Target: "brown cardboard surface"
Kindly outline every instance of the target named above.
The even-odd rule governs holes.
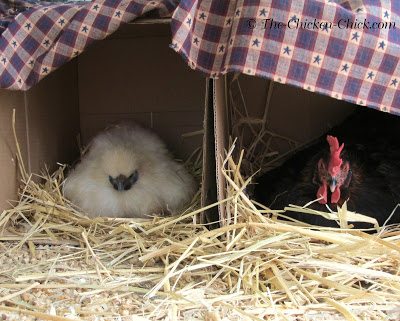
[[[4,90],[0,91],[0,174],[3,182],[0,186],[0,210],[9,207],[8,200],[16,200],[19,174],[15,156],[16,152],[14,137],[12,131],[12,109],[16,108],[16,130],[25,166],[28,173],[34,172],[39,174],[46,164],[51,171],[58,166],[56,162],[69,163],[76,159],[79,154],[76,136],[79,132],[79,112],[76,78],[76,62],[72,62],[46,78],[27,92],[20,92]]]
[[[129,122],[133,121],[145,127],[151,127],[151,112],[125,113],[110,113],[106,114],[81,114],[80,117],[81,128],[82,128],[83,141],[86,145],[96,134],[108,126],[117,124],[123,121]]]
[[[345,102],[311,92],[295,87],[274,82],[267,122],[267,128],[279,134],[297,141],[302,144],[309,142],[321,135],[333,126],[339,123],[353,111],[353,105]],[[240,82],[248,110],[251,116],[262,117],[265,108],[267,95],[267,89],[271,80],[241,75]],[[282,146],[274,146],[281,151],[285,151],[286,143]]]
[[[79,133],[79,116],[78,89],[76,81],[77,77],[77,69],[76,60],[67,64],[54,73],[44,79],[26,93],[27,98],[26,102],[28,131],[28,136],[31,171],[38,173],[46,164],[51,170],[57,168],[57,162],[64,163],[72,163],[79,155],[79,151],[77,141],[77,136]]]
[[[217,202],[216,169],[215,156],[215,149],[214,118],[213,89],[214,81],[210,79],[207,81],[206,92],[206,103],[204,111],[204,120],[203,151],[203,171],[202,176],[201,203],[202,207],[212,204]],[[208,223],[217,222],[219,218],[218,209],[214,207],[200,214],[200,223]]]
[[[23,156],[26,160],[28,155],[27,148],[26,129],[24,93],[14,91],[0,90],[0,174],[1,181],[0,188],[0,210],[9,207],[8,200],[16,200],[17,198],[16,193],[18,185],[18,166],[16,158],[16,151],[15,142],[12,129],[12,112],[15,107],[16,113],[16,131]]]
[[[162,137],[178,158],[185,158],[197,147],[201,146],[201,136],[182,140],[181,135],[185,133],[202,129],[203,123],[205,80],[203,76],[191,70],[182,62],[181,58],[168,47],[171,39],[169,25],[127,25],[110,38],[95,45],[79,57],[79,96],[82,134],[83,142],[87,143],[97,132],[108,125],[127,119],[136,121],[145,126],[150,127]]]
[[[201,111],[181,112],[165,112],[153,113],[152,129],[157,132],[175,156],[183,160],[190,156],[194,149],[202,146],[202,135],[197,135],[186,137],[182,137],[182,135],[195,132],[201,131],[203,128],[204,104],[204,97],[201,102],[203,105]]]
[[[226,95],[225,87],[226,77],[214,80],[213,91],[214,122],[215,144],[215,152],[216,172],[217,194],[219,200],[223,200],[226,196],[225,189],[226,184],[223,176],[222,175],[223,158],[225,157],[225,150],[228,150],[229,134],[227,116],[228,108],[225,95]],[[221,220],[225,217],[225,209],[224,205],[219,205],[219,216]]]

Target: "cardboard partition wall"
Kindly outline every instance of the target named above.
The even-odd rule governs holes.
[[[240,131],[241,127],[246,127],[244,118],[252,122],[252,127],[255,132],[260,131],[260,127],[264,122],[267,130],[276,136],[274,148],[278,154],[285,154],[293,147],[279,137],[286,137],[290,142],[294,140],[299,148],[311,142],[340,122],[353,112],[354,108],[351,104],[305,90],[259,78],[242,75],[241,76],[230,74],[222,78],[213,81],[213,97],[215,145],[216,178],[218,201],[226,198],[226,182],[222,174],[223,160],[229,147],[230,141],[238,136],[239,130],[243,137],[236,144],[237,152],[242,148],[251,148],[254,141],[254,135],[248,135],[245,130]],[[223,203],[219,208],[219,219],[222,225],[228,224]],[[254,171],[261,169],[260,164],[256,164]],[[244,109],[237,114],[233,110]]]
[[[17,200],[18,172],[15,156],[15,148],[11,121],[12,109],[16,109],[16,131],[28,172],[38,173],[46,165],[52,170],[57,167],[57,163],[72,163],[79,158],[78,135],[82,144],[87,144],[94,135],[109,125],[127,120],[133,120],[154,130],[165,142],[176,158],[185,159],[196,149],[203,145],[203,137],[202,133],[205,110],[206,78],[190,70],[178,55],[169,48],[171,36],[169,24],[162,20],[153,20],[151,24],[141,21],[123,26],[120,30],[105,40],[95,44],[80,56],[46,78],[26,93],[0,90],[0,176],[3,182],[0,186],[0,205],[2,209],[9,207],[7,200]],[[183,133],[201,132],[183,139]]]
[[[76,137],[79,132],[79,118],[78,89],[76,81],[77,75],[77,62],[73,61],[45,79],[36,86],[27,92],[0,90],[0,176],[2,180],[0,187],[0,210],[10,207],[8,201],[17,199],[17,189],[19,185],[18,165],[15,157],[16,153],[15,142],[12,129],[12,110],[16,109],[16,134],[27,171],[39,173],[44,168],[45,164],[51,169],[55,168],[57,162],[68,163],[76,159],[79,154],[76,142]]]

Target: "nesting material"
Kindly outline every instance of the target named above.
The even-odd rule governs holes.
[[[20,155],[22,182],[19,201],[14,208],[3,212],[0,217],[0,316],[6,320],[159,320],[399,320],[400,311],[400,229],[394,227],[382,229],[379,234],[371,235],[359,231],[319,228],[292,221],[288,222],[281,220],[279,211],[261,210],[247,197],[245,190],[250,181],[243,178],[240,173],[241,156],[236,163],[232,157],[233,148],[225,158],[223,174],[227,181],[227,198],[219,203],[226,207],[228,215],[223,227],[209,231],[207,227],[193,223],[194,217],[202,211],[198,196],[189,208],[178,216],[150,220],[103,218],[90,219],[77,211],[62,195],[60,188],[64,178],[62,167],[52,175],[46,174],[40,176],[44,183],[37,183],[37,177],[26,174]],[[341,215],[341,222],[347,216]]]
[[[228,79],[229,95],[229,117],[231,132],[232,136],[237,140],[239,147],[246,147],[241,166],[241,172],[247,177],[257,173],[258,175],[277,166],[281,163],[295,151],[304,147],[300,142],[272,130],[268,128],[270,113],[272,109],[271,100],[274,88],[274,82],[270,81],[268,86],[264,109],[261,115],[257,116],[251,114],[241,84],[240,78],[241,73],[237,73]],[[277,145],[285,146],[285,152],[278,153]],[[236,153],[240,151],[240,149],[236,149]]]

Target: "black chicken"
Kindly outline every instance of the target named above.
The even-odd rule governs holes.
[[[282,209],[289,204],[304,205],[314,200],[320,200],[311,204],[310,208],[327,212],[326,204],[333,209],[347,201],[347,208],[352,211],[373,217],[382,225],[400,202],[400,145],[398,137],[400,130],[400,118],[392,115],[368,109],[361,109],[351,116],[340,125],[334,128],[329,132],[327,137],[322,137],[314,144],[298,152],[279,167],[266,173],[258,179],[255,191],[255,197],[257,201],[273,209]],[[294,218],[311,224],[323,226],[335,226],[334,222],[317,215],[310,215],[295,213],[286,213]],[[400,208],[393,216],[389,223],[399,222],[400,214]],[[359,228],[371,227],[361,223],[355,225]]]

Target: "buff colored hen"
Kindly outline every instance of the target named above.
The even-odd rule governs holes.
[[[127,217],[145,217],[159,214],[163,211],[175,213],[184,207],[192,198],[197,188],[195,181],[182,164],[173,160],[164,143],[153,133],[137,125],[131,126],[116,126],[101,133],[94,138],[87,153],[67,177],[64,187],[65,196],[90,216]]]

